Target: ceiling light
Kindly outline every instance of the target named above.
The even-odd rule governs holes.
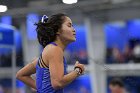
[[[0,5],[0,12],[6,12],[7,10],[7,6],[3,5]]]
[[[78,0],[62,0],[63,3],[68,4],[73,4],[78,2]]]

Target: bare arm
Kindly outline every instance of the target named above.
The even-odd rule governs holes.
[[[73,71],[66,75],[64,75],[64,71],[63,56],[63,52],[60,48],[56,47],[50,51],[49,52],[49,67],[51,79],[51,83],[54,89],[58,89],[62,88],[70,83],[79,76],[78,75],[76,72],[77,71]]]
[[[35,80],[31,77],[31,75],[36,73],[36,69],[35,66],[37,62],[38,59],[36,57],[32,62],[28,64],[18,71],[16,75],[16,78],[20,80],[29,86],[35,89],[36,89],[36,84]]]

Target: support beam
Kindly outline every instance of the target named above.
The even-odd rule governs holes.
[[[91,81],[92,93],[105,93],[106,89],[106,73],[103,69],[103,67],[98,64],[104,63],[104,55],[105,49],[104,38],[103,34],[104,36],[103,27],[103,23],[96,20],[92,20],[89,16],[85,18],[86,31],[87,43],[88,56],[93,59],[95,60],[88,59],[89,63],[90,73]],[[94,61],[97,60],[99,60],[97,61],[102,63],[98,63]]]
[[[109,76],[140,76],[140,64],[107,64],[109,65],[105,65],[107,74]]]
[[[29,38],[27,36],[27,31],[26,27],[27,29],[26,24],[26,20],[22,21],[20,28],[22,34],[22,38],[23,42],[22,40],[23,44],[23,54],[24,58],[22,59],[24,59],[24,63],[25,65],[29,63],[29,61],[30,63],[32,59],[39,56],[40,52],[39,44],[37,40],[29,40]]]

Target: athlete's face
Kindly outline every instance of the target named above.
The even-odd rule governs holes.
[[[115,85],[117,86],[110,85],[109,87],[111,91],[111,93],[124,93],[124,89],[119,86]]]
[[[60,32],[59,37],[60,35],[61,40],[64,40],[68,42],[74,42],[76,39],[76,33],[74,28],[73,27],[71,19],[69,17],[65,17],[64,22],[62,25],[62,26],[59,32]]]

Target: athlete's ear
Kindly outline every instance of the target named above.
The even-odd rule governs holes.
[[[61,33],[59,32],[55,33],[58,35]]]
[[[57,31],[56,35],[60,35],[60,30],[58,30],[58,33]]]

